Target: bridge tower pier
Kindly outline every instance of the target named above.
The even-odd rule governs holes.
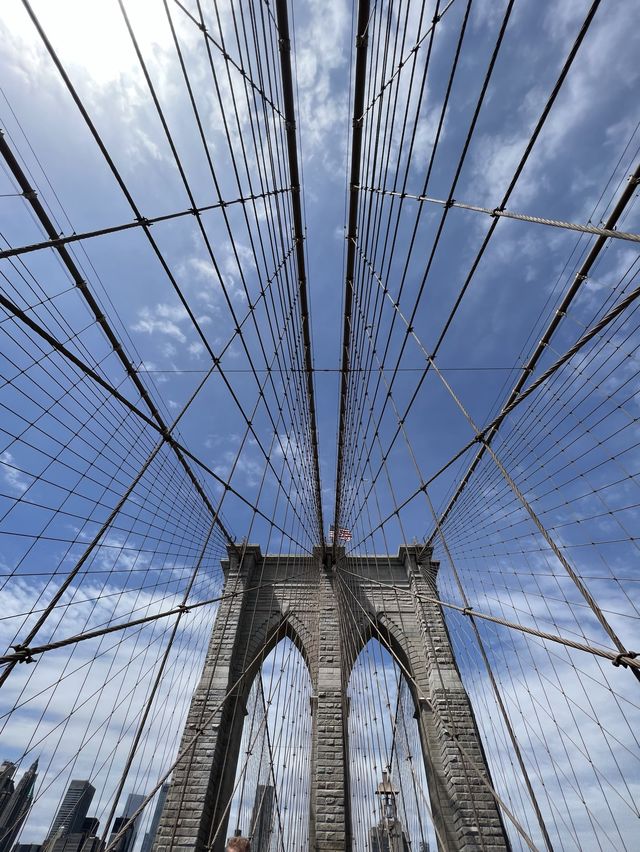
[[[308,666],[313,691],[309,831],[309,848],[315,852],[341,852],[352,849],[350,818],[347,685],[352,667],[369,638],[377,637],[395,654],[410,677],[433,815],[440,852],[500,851],[510,848],[501,816],[491,791],[489,772],[469,700],[459,675],[441,608],[425,599],[436,596],[437,564],[415,547],[402,547],[397,556],[362,556],[349,558],[349,594],[345,594],[338,570],[323,567],[319,548],[310,556],[262,555],[258,546],[244,546],[241,558],[231,548],[224,564],[225,590],[214,625],[201,679],[194,693],[180,747],[183,756],[175,768],[154,845],[154,852],[223,852],[229,828],[227,824],[249,691],[264,657],[285,636],[297,645]]]

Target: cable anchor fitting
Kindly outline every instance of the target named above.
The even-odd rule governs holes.
[[[634,659],[638,657],[638,652],[629,651],[625,651],[616,655],[616,656],[612,661],[612,666],[619,667],[628,668],[628,662],[624,658],[630,659]]]
[[[30,664],[35,662],[31,649],[27,646],[18,644],[12,646],[13,649],[19,658],[17,662]]]

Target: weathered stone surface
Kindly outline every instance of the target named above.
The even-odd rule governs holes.
[[[490,776],[470,704],[458,671],[441,608],[418,597],[436,595],[437,564],[415,547],[403,547],[397,556],[366,556],[349,559],[349,570],[359,575],[346,583],[338,571],[323,566],[319,549],[310,557],[262,556],[258,546],[246,546],[241,562],[231,550],[225,564],[225,591],[240,593],[222,602],[214,625],[202,677],[193,697],[180,748],[183,752],[197,737],[174,772],[153,851],[222,852],[227,835],[226,819],[237,763],[248,691],[264,657],[285,635],[294,641],[307,662],[312,684],[312,742],[309,829],[309,848],[318,852],[335,852],[351,849],[348,778],[348,706],[346,688],[353,663],[370,637],[377,636],[391,649],[410,678],[436,830],[442,852],[509,849],[496,801],[482,779]],[[411,591],[414,595],[400,594],[394,590]]]

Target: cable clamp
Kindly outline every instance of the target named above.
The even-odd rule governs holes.
[[[463,608],[462,613],[463,615],[468,616],[470,617],[473,613],[472,607],[471,606],[467,606]]]
[[[616,655],[616,656],[612,661],[612,665],[616,667],[621,667],[627,668],[628,664],[624,658],[633,659],[638,658],[638,653],[630,651],[625,651]]]
[[[190,607],[185,604],[181,604],[176,607],[178,611],[182,614],[183,613],[187,613],[190,611]]]
[[[137,216],[135,220],[139,225],[144,226],[150,226],[151,223],[150,223],[148,218],[144,216]]]
[[[633,175],[629,175],[628,179],[630,183],[635,184],[640,184],[640,176],[638,177],[634,177]]]
[[[445,203],[444,205],[445,209],[449,209],[455,205],[455,199],[451,198],[449,198]]]
[[[586,280],[588,275],[580,273],[575,276],[576,277],[576,281],[580,281],[581,282]]]
[[[490,215],[493,218],[497,218],[500,216],[501,212],[500,207],[495,207],[497,208],[494,208]]]
[[[206,35],[208,31],[206,26],[204,22],[199,22],[201,23],[197,23],[198,28]]]
[[[432,24],[438,24],[441,19],[441,14],[436,14],[438,15],[435,15],[432,21]]]
[[[368,41],[368,36],[365,32],[365,34],[359,35],[356,38],[356,46],[357,48],[364,47],[367,45]]]
[[[34,189],[30,189],[23,192],[22,194],[25,199],[32,201],[37,199],[37,193]]]
[[[18,663],[34,663],[35,661],[32,655],[31,649],[27,646],[18,644],[12,646],[13,649],[19,657]]]

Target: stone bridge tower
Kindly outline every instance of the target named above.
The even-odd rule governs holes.
[[[393,652],[410,677],[434,821],[440,852],[509,849],[508,841],[497,805],[484,779],[490,776],[470,704],[458,672],[440,606],[422,599],[436,594],[437,565],[417,547],[401,547],[398,555],[349,557],[348,590],[339,570],[323,567],[320,548],[311,556],[262,555],[259,546],[245,546],[241,559],[232,549],[224,563],[225,595],[216,618],[201,679],[193,697],[181,745],[182,752],[200,729],[204,729],[175,769],[155,841],[154,852],[202,852],[210,846],[213,826],[223,825],[212,847],[213,852],[223,851],[227,833],[228,804],[232,794],[248,693],[264,657],[285,635],[295,643],[307,663],[313,689],[309,848],[315,852],[340,852],[351,849],[348,756],[348,706],[346,688],[353,663],[369,638],[376,637]]]

